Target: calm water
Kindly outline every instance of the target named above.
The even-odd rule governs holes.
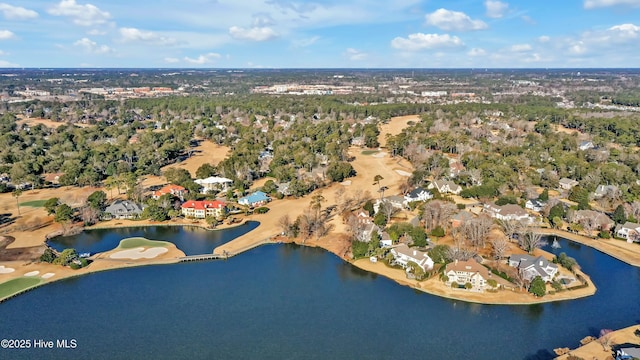
[[[78,347],[73,350],[0,350],[1,359],[62,358],[120,359],[141,358],[177,359],[389,359],[404,358],[441,359],[550,359],[554,347],[575,346],[583,336],[596,334],[603,328],[620,328],[640,323],[640,269],[629,266],[588,247],[572,245],[561,239],[562,250],[576,258],[600,289],[595,296],[573,301],[529,306],[495,306],[471,304],[439,298],[398,285],[391,281],[359,270],[323,250],[284,245],[263,246],[229,260],[161,266],[150,266],[99,273],[47,285],[0,304],[0,332],[3,338],[77,339]]]
[[[117,247],[122,239],[133,237],[143,237],[153,240],[162,240],[172,242],[187,255],[195,255],[211,253],[217,247],[256,228],[260,222],[249,221],[244,224],[229,229],[212,231],[193,226],[180,227],[176,226],[163,227],[159,226],[106,229],[86,231],[74,236],[58,237],[49,240],[49,245],[59,251],[72,247],[80,253],[94,253],[112,250]]]

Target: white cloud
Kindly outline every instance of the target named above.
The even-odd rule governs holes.
[[[195,59],[188,57],[184,57],[184,61],[191,64],[200,65],[211,63],[216,59],[222,58],[221,57],[221,55],[216,53],[209,53],[207,54],[201,55],[197,58]]]
[[[12,32],[8,30],[0,30],[0,40],[5,40],[10,39],[15,37],[15,34]]]
[[[0,11],[6,19],[13,20],[29,19],[38,17],[38,12],[31,10],[21,7],[14,6],[4,3],[0,3]]]
[[[469,16],[462,12],[453,11],[442,8],[432,13],[426,15],[426,24],[434,26],[446,31],[458,31],[481,30],[489,28],[487,24],[480,20],[472,20]]]
[[[107,34],[107,31],[95,29],[93,29],[87,32],[88,35],[97,36],[102,36]]]
[[[298,47],[307,47],[312,45],[317,42],[320,38],[319,36],[314,36],[312,37],[303,39],[293,40],[292,42],[293,46]]]
[[[90,4],[80,5],[82,4],[77,4],[75,0],[62,0],[60,3],[48,10],[49,14],[56,16],[65,16],[73,18],[74,23],[81,26],[92,26],[106,23],[111,17],[109,13],[100,9],[94,5]]]
[[[499,1],[487,0],[484,4],[486,8],[486,15],[491,18],[502,18],[507,10],[510,4]]]
[[[472,48],[468,53],[469,56],[475,57],[484,56],[486,55],[486,51],[484,49],[480,48]]]
[[[345,52],[345,56],[346,56],[352,61],[358,61],[363,60],[367,58],[368,54],[364,52],[362,52],[353,48],[348,48]]]
[[[257,41],[255,42],[267,41],[276,38],[278,35],[272,28],[268,27],[260,27],[244,28],[236,26],[232,26],[229,30],[229,34],[234,38],[240,40]]]
[[[95,42],[87,38],[82,38],[74,43],[74,46],[81,47],[87,52],[94,54],[105,54],[114,52],[115,51],[106,45],[99,45]]]
[[[165,60],[164,61],[168,63],[176,63],[180,62],[180,59],[177,58],[167,57],[163,59]]]
[[[172,38],[161,36],[153,32],[140,30],[135,28],[120,28],[119,32],[121,36],[121,40],[125,42],[142,42],[159,45],[172,45],[176,43],[176,40]]]
[[[11,63],[7,61],[3,60],[0,60],[0,68],[8,68],[19,67],[19,65],[17,64]]]
[[[514,44],[516,45],[512,45],[510,49],[513,52],[524,52],[531,51],[532,49],[531,45],[527,44]]]
[[[538,41],[541,43],[546,43],[550,41],[552,39],[548,36],[545,35],[538,37]]]
[[[584,0],[584,8],[589,9],[614,6],[621,5],[636,7],[640,7],[640,0]]]
[[[391,45],[394,48],[406,51],[418,51],[430,49],[453,48],[463,47],[464,45],[461,39],[456,36],[451,36],[448,34],[433,34],[415,33],[409,35],[407,38],[397,37],[392,40]]]

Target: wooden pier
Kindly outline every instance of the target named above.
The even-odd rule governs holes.
[[[232,255],[229,254],[204,254],[200,255],[194,255],[182,257],[180,258],[180,262],[205,261],[223,259],[225,259]]]

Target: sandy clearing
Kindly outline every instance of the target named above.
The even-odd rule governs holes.
[[[421,121],[420,115],[409,115],[405,116],[394,117],[389,120],[389,122],[380,126],[380,133],[378,139],[381,147],[385,147],[387,134],[392,135],[396,135],[401,133],[403,129],[407,127],[410,121],[417,122]]]
[[[88,127],[93,125],[81,123],[73,123],[73,124],[65,122],[56,122],[49,119],[41,118],[25,118],[19,115],[17,119],[20,119],[15,122],[19,125],[26,124],[30,126],[34,126],[40,124],[47,127],[56,129],[63,125],[74,125],[80,127]]]
[[[44,274],[40,277],[44,279],[48,279],[54,276],[56,274],[54,273],[49,272]]]
[[[5,267],[4,265],[0,265],[0,274],[5,274],[12,273],[16,270],[13,268]]]
[[[119,251],[108,256],[113,259],[130,259],[134,260],[141,259],[151,259],[156,257],[161,254],[167,253],[169,249],[162,247],[155,247],[146,249],[142,247],[137,248]]]
[[[345,186],[349,186],[353,183],[352,182],[351,180],[346,180],[348,181],[344,181],[340,183],[341,185]]]
[[[395,170],[396,172],[397,173],[402,176],[406,177],[410,177],[412,174],[406,171],[400,170]]]
[[[38,275],[40,272],[36,270],[32,271],[31,271],[24,274],[24,276],[30,277]]]

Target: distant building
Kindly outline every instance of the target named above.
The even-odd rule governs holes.
[[[614,185],[598,185],[594,193],[594,198],[599,199],[609,194],[614,194],[619,191],[618,187]]]
[[[138,218],[142,212],[144,208],[144,206],[131,201],[123,200],[117,200],[105,208],[103,217],[106,219],[131,219]]]
[[[411,202],[416,202],[418,201],[423,202],[433,198],[433,194],[427,190],[426,190],[422,188],[416,188],[404,196],[404,203],[407,204]]]
[[[499,206],[492,202],[483,205],[483,211],[490,215],[493,218],[504,221],[508,220],[527,221],[531,222],[533,219],[524,209],[517,205],[513,204],[508,204],[501,206]]]
[[[583,141],[578,145],[579,149],[584,151],[587,150],[595,148],[595,146],[592,141]]]
[[[533,211],[538,212],[542,211],[546,203],[536,199],[531,199],[531,200],[526,201],[525,208]]]
[[[217,200],[195,201],[191,200],[184,203],[181,207],[182,213],[185,217],[203,219],[210,216],[218,218],[224,216],[226,213],[226,203]]]
[[[267,203],[270,199],[264,192],[260,191],[257,191],[245,197],[240,198],[238,201],[239,204],[253,207],[257,206],[261,206]]]

